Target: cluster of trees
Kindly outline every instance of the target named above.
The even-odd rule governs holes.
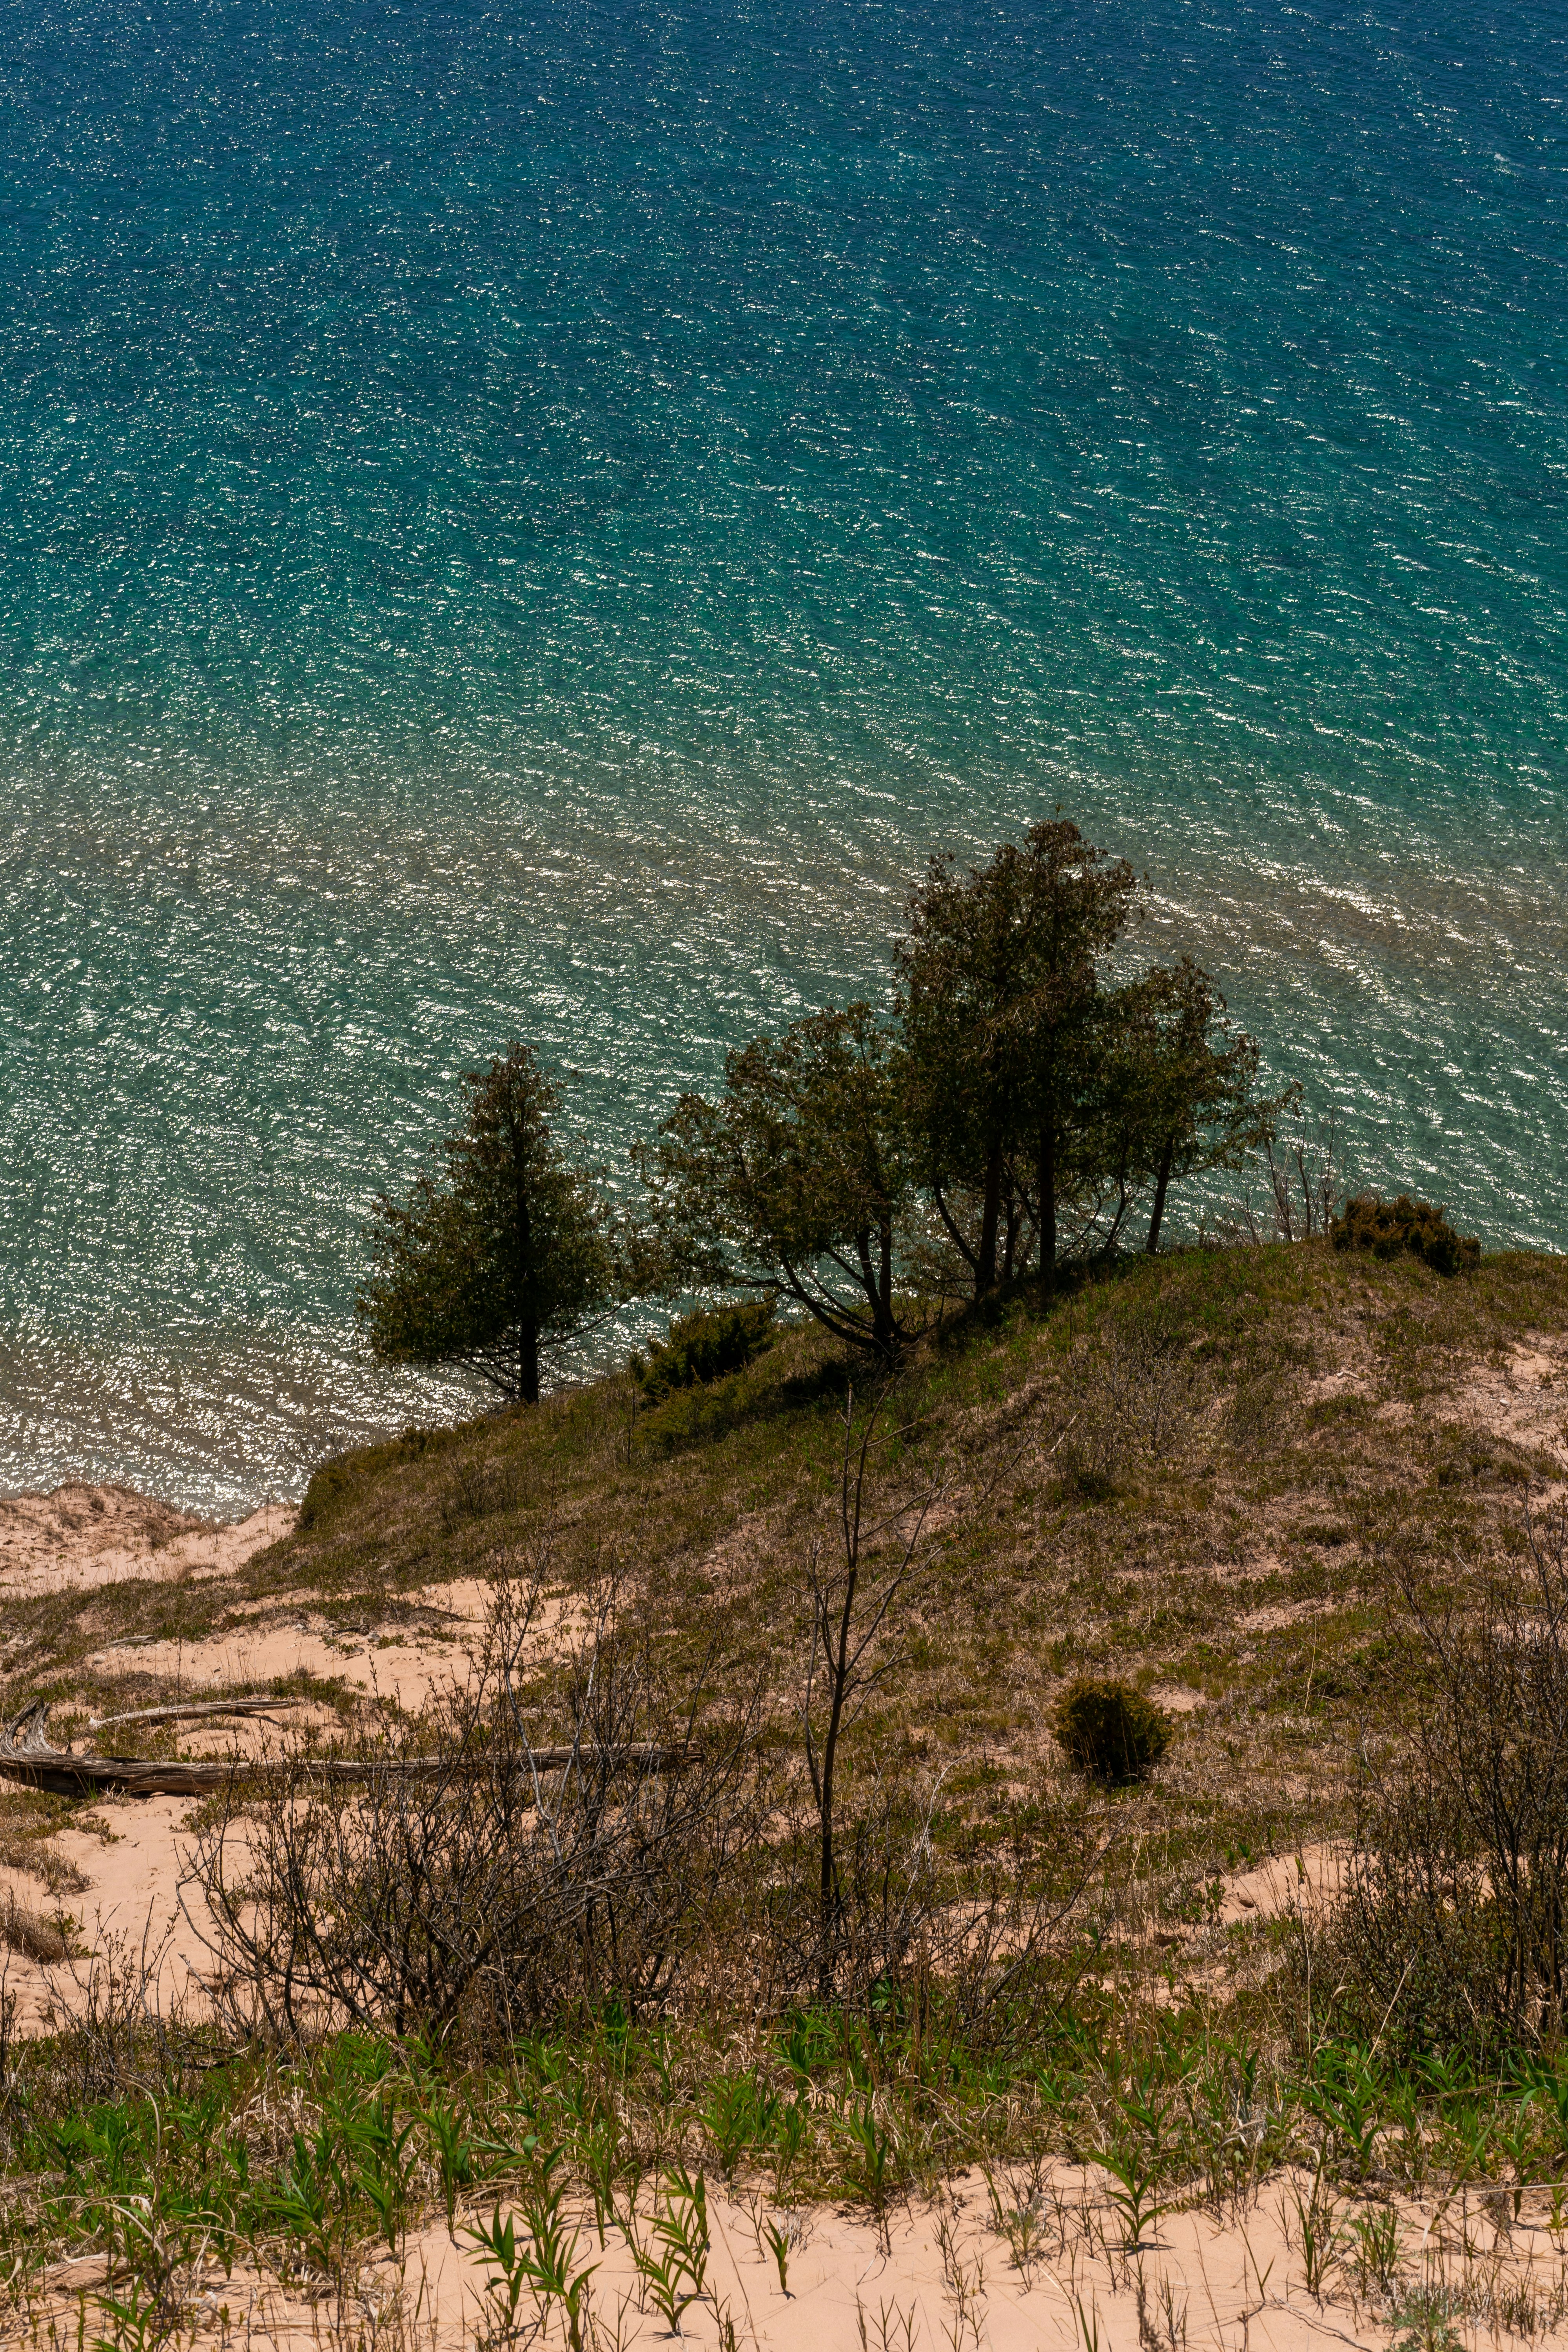
[[[1258,1047],[1230,1023],[1219,991],[1190,958],[1121,976],[1117,953],[1142,906],[1134,874],[1058,817],[967,872],[939,857],[911,891],[890,1004],[829,1007],[728,1055],[721,1092],[684,1095],[652,1140],[633,1149],[646,1199],[637,1213],[613,1214],[601,1185],[556,1134],[561,1091],[524,1045],[466,1078],[467,1114],[406,1200],[378,1202],[360,1313],[375,1354],[389,1361],[472,1364],[510,1398],[537,1401],[541,1348],[579,1335],[626,1299],[702,1291],[781,1294],[847,1343],[891,1361],[933,1295],[984,1297],[1028,1275],[1049,1279],[1063,1259],[1159,1243],[1173,1188],[1204,1170],[1236,1166],[1270,1139],[1286,1097],[1259,1092]]]

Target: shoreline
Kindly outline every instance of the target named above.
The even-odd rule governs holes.
[[[65,1481],[51,1489],[0,1496],[0,1594],[17,1596],[97,1587],[140,1577],[166,1581],[192,1571],[226,1574],[292,1529],[298,1516],[298,1506],[269,1501],[234,1519],[216,1520],[121,1485]]]

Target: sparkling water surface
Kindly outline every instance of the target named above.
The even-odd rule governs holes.
[[[0,11],[0,1489],[109,1475],[211,1509],[296,1491],[326,1447],[461,1402],[452,1385],[375,1374],[351,1330],[363,1215],[447,1119],[458,1073],[520,1031],[574,1070],[574,1108],[609,1164],[734,1042],[828,996],[882,987],[906,879],[933,847],[973,855],[1059,803],[1151,877],[1153,946],[1200,954],[1281,1074],[1337,1116],[1358,1178],[1429,1189],[1491,1243],[1568,1244],[1568,985],[1563,971],[1568,577],[1564,11],[1560,5],[861,5],[322,7],[312,0],[16,0]]]

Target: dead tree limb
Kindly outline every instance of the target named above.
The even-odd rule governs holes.
[[[258,1717],[314,1703],[304,1696],[283,1697],[254,1696],[220,1701],[165,1705],[100,1717],[89,1717],[89,1728],[92,1731],[134,1724],[151,1724]]]

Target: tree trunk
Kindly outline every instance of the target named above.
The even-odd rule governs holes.
[[[1129,1211],[1128,1175],[1131,1152],[1131,1139],[1124,1130],[1118,1171],[1118,1203],[1115,1216],[1106,1238],[1107,1250],[1114,1249]]]
[[[876,1336],[879,1346],[890,1360],[894,1350],[896,1328],[892,1309],[892,1231],[890,1220],[884,1220],[879,1227],[879,1264],[876,1308]]]
[[[933,1201],[945,1231],[963,1261],[973,1270],[977,1263],[974,1252],[971,1248],[961,1228],[948,1208],[940,1180],[934,1176],[930,1180]]]
[[[539,1401],[539,1325],[529,1306],[533,1285],[533,1258],[526,1139],[519,1121],[512,1119],[510,1124],[514,1183],[515,1251],[513,1305],[518,1330],[518,1373],[520,1391],[523,1403],[536,1406]]]
[[[1004,1240],[1002,1261],[1002,1277],[1004,1284],[1010,1283],[1016,1271],[1018,1240],[1022,1223],[1022,1206],[1016,1185],[1009,1177],[1005,1195]]]
[[[1147,1244],[1147,1253],[1152,1255],[1156,1255],[1173,1158],[1173,1136],[1167,1138],[1161,1158]]]
[[[834,1832],[834,1776],[847,1683],[848,1642],[858,1579],[858,1563],[851,1558],[838,1627],[837,1649],[827,1650],[831,1664],[829,1718],[824,1740],[818,1796],[820,1839],[819,1857],[818,1997],[826,2001],[831,1993],[837,1891]]]
[[[1048,1108],[1039,1131],[1038,1152],[1038,1209],[1042,1277],[1048,1283],[1053,1277],[1057,1254],[1056,1185],[1057,1140],[1054,1110]]]
[[[894,1323],[890,1309],[890,1228],[885,1224],[879,1227],[879,1263],[873,1264],[870,1227],[862,1228],[856,1235],[856,1248],[861,1270],[862,1286],[870,1310],[872,1344],[883,1360],[890,1362],[893,1353]]]
[[[982,1297],[996,1286],[997,1242],[1000,1221],[1003,1170],[1002,1145],[997,1141],[992,1145],[985,1168],[982,1229],[976,1267],[976,1297]]]

